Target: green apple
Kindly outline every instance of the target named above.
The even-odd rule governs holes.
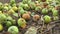
[[[58,10],[54,9],[52,9],[53,16],[57,16],[58,14]]]
[[[20,14],[24,15],[22,14],[27,13],[27,11],[24,11],[22,8],[20,11]]]
[[[11,16],[7,16],[7,22],[9,22],[9,20],[12,24],[16,24],[16,20],[14,20]]]
[[[38,0],[39,4],[41,1],[42,0]]]
[[[3,5],[0,1],[0,6],[2,6]]]
[[[50,6],[49,10],[51,10],[55,7],[52,6]]]
[[[15,6],[14,6],[11,8],[15,11],[17,11],[19,9]]]
[[[42,12],[43,14],[47,14],[48,13],[48,9],[44,8],[43,7]]]
[[[10,0],[10,3],[15,3],[15,0]]]
[[[19,7],[18,10],[25,10],[21,7]]]
[[[44,18],[44,22],[47,23],[51,22],[51,17],[47,15],[45,15]]]
[[[12,6],[12,7],[16,6],[16,4],[15,2]]]
[[[16,12],[12,9],[11,8],[8,12],[8,14],[14,14]]]
[[[4,22],[6,19],[6,18],[5,14],[0,14],[0,23]]]
[[[3,25],[1,23],[0,25],[0,31],[4,30],[3,29]]]
[[[22,2],[25,4],[31,2],[33,0],[23,0]]]
[[[49,2],[53,3],[51,2],[55,0],[46,0],[47,3],[51,3]]]
[[[25,5],[21,2],[18,4],[20,5],[18,6],[23,8],[24,6]]]
[[[0,10],[2,10],[3,9],[3,5],[0,1]]]
[[[28,0],[24,0],[21,2],[26,3],[28,2]]]
[[[12,25],[11,21],[7,21],[6,24],[7,27],[10,27]]]
[[[6,3],[3,5],[8,7],[9,5],[10,4]]]
[[[29,4],[24,4],[24,7],[22,7],[26,10],[29,10],[31,8],[27,5]]]
[[[8,7],[6,6],[5,5],[4,10],[8,10]]]
[[[18,26],[19,26],[23,28],[27,27],[26,26],[26,22],[25,19],[21,18],[19,19],[18,20]]]
[[[8,9],[10,10],[12,8],[9,4]]]
[[[10,16],[7,16],[7,20],[10,21],[14,19]]]
[[[10,5],[12,6],[16,3],[15,0],[10,0]]]
[[[10,21],[13,23],[11,24],[16,25],[16,20],[15,21],[14,19]]]
[[[2,14],[2,11],[0,11],[0,14]]]
[[[41,10],[41,8],[42,7],[38,6],[34,9],[37,11]]]
[[[32,2],[27,5],[29,5],[31,9],[35,9],[36,6],[34,2]]]
[[[12,26],[8,28],[8,32],[11,34],[18,34],[19,31],[17,26]]]

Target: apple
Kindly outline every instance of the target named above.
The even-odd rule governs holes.
[[[7,10],[8,10],[10,9],[6,6],[2,9]]]
[[[10,21],[14,19],[10,16],[7,16],[7,20]]]
[[[7,18],[5,14],[0,14],[0,23],[3,23],[6,19]]]
[[[41,10],[41,8],[42,7],[38,6],[34,9],[37,11]]]
[[[26,10],[29,10],[31,8],[27,5],[29,4],[24,4],[24,7],[22,7]]]
[[[19,9],[15,6],[14,6],[11,8],[15,11],[17,11]]]
[[[2,14],[2,11],[0,11],[0,14]]]
[[[25,4],[31,2],[33,0],[23,0],[22,2]]]
[[[3,25],[1,23],[0,25],[0,31],[4,30],[3,29]]]
[[[12,9],[11,8],[8,12],[8,14],[14,14],[16,12]]]
[[[51,17],[47,15],[45,15],[44,18],[44,22],[47,24],[51,22]]]
[[[26,27],[26,23],[28,23],[24,20],[26,19],[20,18],[18,20],[18,26],[24,28]]]
[[[58,16],[58,10],[52,9],[53,16]]]
[[[8,9],[10,10],[12,8],[9,4]]]
[[[12,7],[17,6],[15,2],[13,5],[12,3]]]
[[[34,2],[32,2],[27,5],[29,5],[31,9],[35,9],[36,5]]]
[[[22,17],[27,20],[31,19],[30,18],[30,15],[28,14],[23,14]]]
[[[7,21],[6,24],[7,27],[10,27],[12,25],[11,21]]]
[[[48,13],[48,9],[44,8],[43,7],[42,12],[43,14],[47,14]]]
[[[8,28],[8,32],[11,34],[18,34],[19,31],[17,26],[12,26]]]
[[[21,16],[22,15],[25,13],[26,13],[28,12],[23,10],[25,9],[21,9],[20,12]]]
[[[36,21],[38,21],[40,18],[40,16],[36,14],[36,15],[33,16],[33,20]]]
[[[10,4],[6,3],[3,5],[8,7],[9,5]]]
[[[3,9],[3,5],[0,1],[0,10],[2,10]]]
[[[11,6],[16,3],[15,0],[10,0],[10,4]]]
[[[20,5],[18,6],[23,8],[24,6],[25,5],[21,2],[18,4]]]

